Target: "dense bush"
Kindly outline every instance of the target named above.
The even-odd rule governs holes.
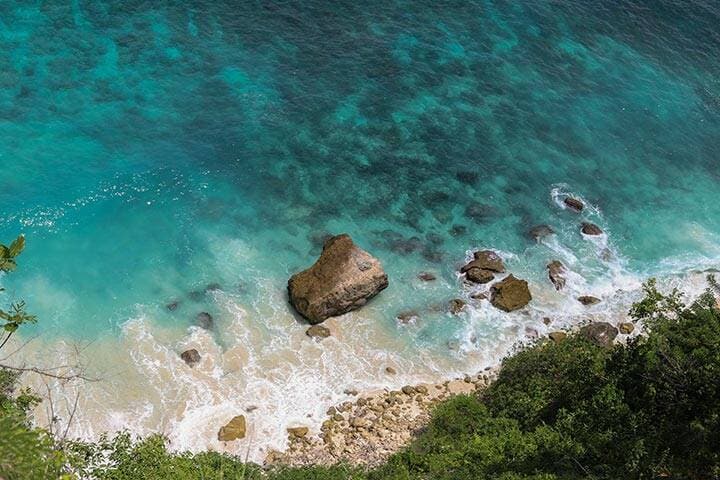
[[[664,297],[649,281],[644,300],[633,307],[631,314],[634,320],[643,322],[649,334],[610,349],[596,346],[581,336],[571,336],[559,344],[544,342],[524,350],[505,360],[498,380],[479,398],[454,398],[438,408],[429,428],[410,448],[392,458],[386,466],[369,476],[375,478],[482,479],[486,478],[527,479],[623,479],[668,478],[711,479],[720,477],[720,315],[714,298],[708,293],[690,306],[685,306],[676,292]]]
[[[644,324],[647,333],[612,348],[602,348],[575,334],[558,343],[542,341],[506,359],[496,382],[478,396],[460,396],[438,405],[430,425],[412,444],[375,471],[363,472],[342,467],[265,470],[253,465],[244,465],[240,458],[210,452],[199,454],[169,453],[164,438],[156,436],[133,442],[127,434],[92,444],[74,444],[68,457],[53,456],[50,439],[16,421],[14,429],[0,424],[0,452],[10,439],[42,459],[32,475],[44,468],[48,476],[13,477],[2,470],[8,456],[0,453],[0,477],[15,478],[50,478],[60,472],[57,459],[75,459],[75,473],[100,480],[219,479],[327,480],[340,479],[398,480],[433,479],[567,480],[572,479],[641,479],[664,478],[702,480],[720,478],[720,312],[710,292],[688,307],[676,292],[662,296],[651,282],[647,283],[645,299],[632,307],[631,318]],[[28,397],[9,397],[6,391],[4,399],[11,407],[0,409],[0,423],[26,409]]]

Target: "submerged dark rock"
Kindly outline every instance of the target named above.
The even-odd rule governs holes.
[[[532,300],[527,281],[518,279],[511,274],[503,280],[492,285],[491,290],[491,302],[495,307],[504,311],[509,312],[523,308]]]
[[[466,217],[478,223],[484,222],[485,221],[496,214],[495,208],[489,205],[477,203],[467,206],[464,213]]]
[[[214,322],[213,323],[213,318],[209,313],[205,312],[200,312],[196,317],[196,324],[202,328],[208,330],[212,330]]]
[[[531,228],[529,231],[529,236],[537,241],[539,241],[544,238],[554,234],[555,232],[553,228],[547,225],[538,225]]]
[[[433,273],[429,272],[421,272],[418,276],[419,279],[426,282],[435,281],[437,277]]]
[[[170,311],[175,311],[179,307],[180,303],[179,301],[174,301],[166,305],[166,308]]]
[[[330,238],[325,244],[318,260],[308,269],[292,276],[288,283],[288,290],[291,302],[295,309],[312,324],[317,324],[332,316],[338,316],[361,307],[370,299],[388,286],[388,278],[378,259],[356,246],[348,235],[344,234]]]

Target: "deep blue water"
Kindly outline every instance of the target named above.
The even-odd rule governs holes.
[[[86,339],[119,335],[126,320],[145,314],[150,322],[185,330],[199,309],[230,317],[203,289],[216,282],[262,324],[269,309],[289,316],[283,295],[287,276],[313,262],[324,234],[346,232],[385,263],[392,285],[368,309],[390,335],[406,336],[409,345],[445,350],[448,342],[465,334],[468,325],[439,320],[409,331],[395,325],[394,314],[406,308],[428,309],[463,293],[454,271],[470,248],[493,247],[507,254],[511,271],[530,280],[541,316],[550,311],[554,292],[544,276],[545,263],[561,254],[582,279],[582,287],[608,295],[628,276],[638,281],[651,275],[665,276],[714,265],[720,254],[720,6],[714,1],[574,1],[396,2],[60,1],[4,1],[0,3],[0,238],[8,241],[21,231],[29,242],[18,273],[2,280],[12,297],[25,297],[41,320],[35,332]],[[607,233],[611,259],[577,233],[580,220],[596,221]],[[552,197],[553,188],[582,197],[593,207],[580,216],[561,209]],[[537,244],[526,233],[537,223],[548,223],[559,232],[553,245]],[[495,331],[480,313],[472,327],[491,343]],[[420,285],[414,275],[428,269],[442,276],[435,285]],[[181,300],[178,311],[167,312],[166,303]]]

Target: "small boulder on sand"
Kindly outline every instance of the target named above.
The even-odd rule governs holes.
[[[328,328],[321,325],[314,325],[306,330],[306,335],[312,338],[320,340],[328,337],[332,334]]]
[[[201,361],[201,357],[199,353],[196,349],[190,349],[180,353],[180,357],[188,366],[193,367]]]
[[[218,433],[218,440],[223,441],[231,441],[244,438],[246,434],[246,421],[244,415],[239,415],[231,419],[229,423],[222,427],[220,429]]]

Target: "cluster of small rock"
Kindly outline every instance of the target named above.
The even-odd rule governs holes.
[[[372,395],[362,395],[353,402],[348,401],[330,408],[318,436],[308,436],[306,429],[302,435],[296,435],[289,431],[289,448],[284,452],[269,452],[265,464],[302,465],[329,465],[341,462],[373,466],[381,463],[389,456],[408,443],[417,431],[427,425],[432,407],[439,402],[455,395],[472,393],[490,383],[495,372],[487,371],[476,376],[433,384],[406,385],[399,390],[385,391]]]

